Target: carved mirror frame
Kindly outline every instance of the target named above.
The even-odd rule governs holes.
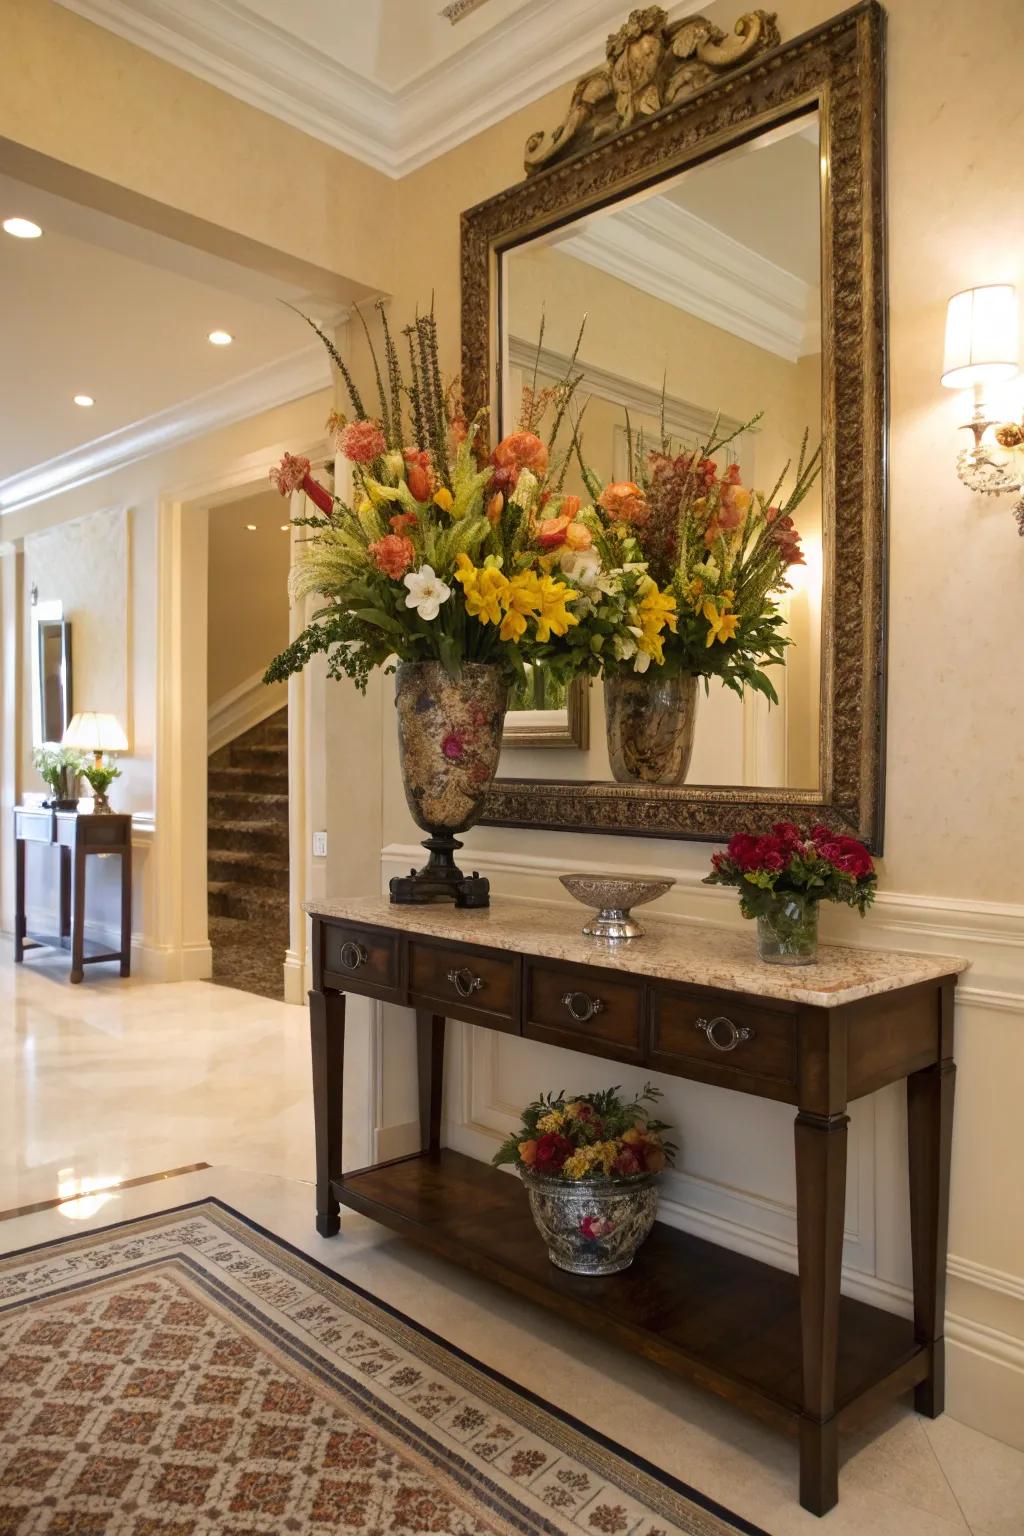
[[[692,785],[673,789],[616,783],[503,778],[494,783],[482,821],[495,825],[716,841],[786,818],[805,825],[821,822],[882,850],[886,599],[885,567],[887,370],[884,235],[883,42],[884,14],[875,0],[866,0],[823,25],[708,83],[678,102],[619,130],[462,214],[462,317],[463,389],[470,413],[493,401],[500,413],[499,315],[502,254],[510,248],[639,191],[817,107],[819,113],[822,163],[822,390],[824,561],[819,789]]]

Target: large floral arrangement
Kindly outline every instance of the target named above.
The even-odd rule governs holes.
[[[520,1129],[504,1142],[492,1159],[495,1166],[511,1164],[530,1173],[572,1181],[603,1179],[620,1181],[662,1171],[673,1158],[676,1147],[662,1138],[669,1125],[652,1117],[650,1108],[660,1096],[660,1091],[649,1085],[633,1100],[623,1099],[618,1088],[568,1098],[564,1092],[543,1094],[524,1110]]]
[[[721,470],[717,458],[736,436],[757,424],[758,415],[732,433],[719,435],[716,427],[699,448],[673,454],[666,436],[657,451],[630,440],[630,480],[604,484],[579,454],[581,472],[596,509],[583,515],[593,534],[594,553],[583,578],[591,582],[592,598],[574,609],[584,628],[580,639],[600,658],[600,670],[645,672],[651,664],[704,677],[715,675],[738,694],[748,685],[777,702],[775,690],[763,668],[780,663],[787,642],[778,600],[788,587],[787,570],[804,560],[793,514],[809,492],[820,469],[820,449],[808,454],[806,434],[790,491],[782,494],[791,466],[787,464],[768,494],[744,488],[735,462]],[[563,569],[579,572],[584,562],[580,557],[561,562]]]
[[[568,643],[588,606],[580,603],[594,577],[594,518],[582,520],[580,499],[563,491],[570,448],[556,462],[554,445],[579,377],[570,375],[555,388],[526,390],[521,425],[486,453],[483,411],[468,424],[462,415],[457,388],[442,382],[434,315],[420,316],[404,332],[409,362],[405,372],[382,305],[383,367],[371,347],[377,383],[377,409],[370,413],[343,358],[318,329],[345,381],[355,419],[333,414],[329,424],[337,451],[350,463],[353,493],[347,501],[335,497],[311,475],[309,460],[287,454],[270,476],[283,496],[302,489],[314,504],[315,514],[294,520],[311,531],[303,557],[292,576],[295,597],[316,593],[327,599],[303,633],[268,668],[267,682],[285,678],[318,653],[326,653],[330,676],[346,674],[364,689],[371,669],[398,661],[439,661],[456,677],[463,662],[494,663],[504,670],[510,683],[525,682],[528,664],[546,663],[563,680],[591,664],[590,630],[575,646]],[[623,607],[620,628],[636,616]],[[546,416],[551,430],[540,436]]]
[[[768,913],[779,897],[794,897],[813,901],[828,900],[849,905],[864,915],[876,896],[877,876],[871,856],[863,844],[850,836],[840,835],[823,826],[815,826],[807,836],[791,823],[776,823],[768,835],[735,834],[730,840],[725,851],[712,855],[712,871],[705,879],[705,883],[735,886],[740,890],[740,906],[744,917],[755,918]]]

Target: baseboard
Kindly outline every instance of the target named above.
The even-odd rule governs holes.
[[[1024,1451],[1024,1342],[960,1318],[946,1317],[946,1409],[950,1416],[976,1430]]]
[[[288,950],[283,965],[284,1002],[301,1006],[306,1003],[308,988],[306,984],[306,974],[307,968],[303,961]]]

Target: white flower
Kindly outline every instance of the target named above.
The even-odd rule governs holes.
[[[426,621],[431,621],[437,618],[441,605],[451,597],[451,589],[435,573],[431,565],[422,565],[418,571],[407,573],[403,581],[409,593],[406,599],[406,607],[416,609],[420,618]]]
[[[559,557],[560,568],[564,575],[586,589],[594,587],[601,572],[601,561],[596,549],[572,550],[564,548]]]
[[[625,661],[635,656],[637,652],[637,642],[631,635],[616,635],[613,639],[613,652],[617,659]]]
[[[641,674],[647,671],[651,663],[652,658],[648,653],[638,651],[634,661],[634,672]]]

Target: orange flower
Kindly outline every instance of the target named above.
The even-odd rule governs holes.
[[[433,483],[430,466],[429,454],[425,450],[407,449],[403,453],[406,465],[406,477],[410,492],[417,501],[429,502],[433,493]]]
[[[384,574],[395,580],[401,579],[410,568],[415,558],[414,546],[408,538],[392,533],[369,545],[368,552],[379,570]]]
[[[650,512],[644,492],[633,482],[616,482],[607,486],[599,499],[598,504],[614,520],[641,526],[649,520]]]
[[[528,1167],[532,1167],[536,1159],[538,1144],[536,1138],[519,1143],[518,1150],[521,1161]]]
[[[571,521],[566,531],[566,537],[565,541],[568,548],[574,551],[582,551],[590,549],[593,542],[593,536],[590,529],[583,523],[578,521]]]
[[[571,520],[576,518],[580,508],[581,502],[578,496],[570,494],[563,497],[561,504],[561,514],[567,517]]]
[[[567,517],[562,516],[548,519],[539,524],[536,531],[536,541],[541,548],[548,550],[554,549],[565,543],[568,529],[570,525]]]
[[[548,452],[546,446],[535,434],[528,432],[515,432],[502,439],[493,451],[492,461],[497,468],[517,471],[528,468],[541,478],[546,472],[548,467]]]
[[[494,493],[487,502],[486,515],[492,526],[496,526],[501,517],[504,505],[504,496],[500,491]]]
[[[418,525],[418,515],[412,511],[392,515],[388,520],[393,533],[401,535],[405,533],[407,529]]]

